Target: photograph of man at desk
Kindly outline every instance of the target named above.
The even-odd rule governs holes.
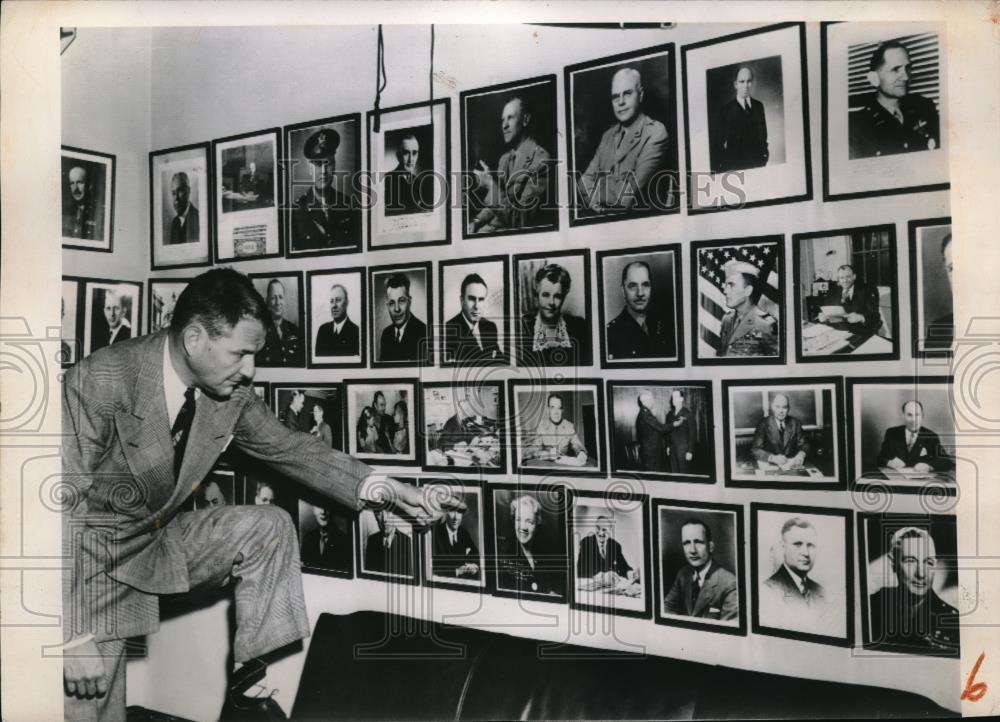
[[[799,360],[825,360],[831,357],[898,358],[898,312],[894,230],[890,225],[797,236],[795,243],[796,288],[799,300],[797,311],[797,352]]]
[[[517,427],[513,433],[518,468],[527,473],[555,473],[564,474],[601,472],[605,468],[601,456],[603,445],[600,426],[599,389],[595,384],[586,383],[567,388],[534,385],[513,389],[514,420]]]

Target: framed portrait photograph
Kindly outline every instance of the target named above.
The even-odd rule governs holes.
[[[692,332],[692,364],[697,365],[748,364],[784,364],[786,356],[784,309],[785,300],[784,237],[780,235],[720,241],[701,241],[691,243],[691,267],[698,280],[691,284]]]
[[[399,367],[429,367],[434,365],[434,341],[432,327],[432,300],[433,282],[430,261],[398,266],[369,267],[370,323],[372,368]]]
[[[806,64],[805,23],[782,23],[700,42],[682,47],[688,202],[688,214],[754,207],[812,199],[812,182],[808,106],[808,74]]]
[[[727,487],[834,490],[846,488],[844,477],[843,409],[842,405],[843,389],[841,377],[823,377],[766,383],[759,380],[722,381]]]
[[[507,464],[506,420],[503,381],[477,381],[464,386],[458,379],[454,382],[425,382],[421,384],[423,398],[420,427],[423,450],[424,468],[429,470],[468,471],[486,474],[506,474]]]
[[[150,189],[150,241],[152,270],[210,265],[212,250],[211,235],[214,227],[210,189],[210,147],[209,142],[150,152],[149,157]]]
[[[80,294],[82,289],[80,280],[70,277],[63,277],[61,291],[61,328],[60,361],[64,368],[71,366],[80,358],[82,317],[80,312],[81,306]]]
[[[238,504],[263,506],[273,505],[283,509],[288,513],[297,527],[301,528],[298,518],[299,514],[299,502],[292,482],[276,472],[265,466],[257,464],[242,454],[234,465],[239,472],[236,482],[237,492],[236,496]]]
[[[951,227],[951,218],[939,218],[910,221],[908,225],[910,270],[911,323],[914,355],[920,357],[947,357],[951,355],[955,332],[953,305]]]
[[[944,47],[945,25],[931,22],[839,22],[821,24],[821,42],[823,109],[824,201],[829,201],[922,191],[947,190],[949,185],[947,146],[948,120],[947,56]]]
[[[83,326],[84,355],[88,355],[99,349],[114,343],[142,335],[141,320],[142,296],[142,283],[139,282],[89,278],[85,279],[73,279],[82,283],[84,291]]]
[[[196,484],[190,496],[188,496],[181,508],[185,511],[207,510],[217,507],[240,505],[244,503],[241,497],[242,491],[242,485],[237,482],[237,472],[225,462],[216,466],[201,480]]]
[[[854,637],[853,554],[852,512],[848,510],[751,503],[751,547],[753,611],[753,633],[846,647],[852,646]]]
[[[363,509],[357,516],[357,566],[359,578],[379,580],[393,583],[415,585],[419,584],[419,540],[414,526],[386,506]]]
[[[116,157],[110,154],[62,145],[61,157],[62,245],[67,248],[113,253],[115,181]]]
[[[375,115],[371,110],[367,113],[368,143],[368,164],[373,202],[368,203],[368,250],[403,246],[407,247],[450,243],[450,185],[451,171],[450,148],[450,98],[442,99],[383,109],[378,112],[378,131],[375,126]]]
[[[577,492],[573,494],[570,518],[570,543],[572,551],[570,605],[579,609],[642,618],[651,617],[651,583],[649,555],[649,500],[645,495],[622,492]]]
[[[271,382],[272,399],[271,408],[282,423],[291,430],[308,433],[321,439],[329,447],[339,450],[344,450],[343,400],[345,391],[339,383],[317,383]]]
[[[570,226],[625,219],[639,216],[680,212],[680,192],[676,119],[677,111],[674,44],[662,45],[572,65],[565,68],[566,117],[570,208]]]
[[[485,512],[483,487],[478,482],[449,479],[420,479],[420,485],[424,493],[432,493],[439,487],[446,489],[460,498],[466,504],[466,511],[449,510],[422,537],[423,554],[422,559],[423,578],[428,586],[465,591],[481,592],[486,589],[487,570],[486,553]]]
[[[514,332],[513,348],[518,367],[554,366],[592,366],[593,360],[590,261],[589,250],[519,254],[514,256],[514,296],[518,327]]]
[[[285,197],[290,202],[285,214],[287,249],[287,258],[361,251],[362,244],[362,204],[360,184],[354,182],[361,172],[361,115],[355,113],[291,125],[284,128],[284,147],[288,156],[284,171]]]
[[[307,309],[308,368],[364,367],[367,358],[366,283],[365,269],[360,267],[341,268],[336,271],[312,270],[306,272],[308,297]]]
[[[280,129],[274,128],[220,139],[212,141],[215,198],[216,244],[214,257],[216,263],[262,258],[282,256],[282,233],[279,212],[282,202],[282,186],[279,180],[278,158],[282,158]]]
[[[345,380],[346,409],[347,453],[369,464],[416,466],[420,464],[419,449],[415,432],[417,419],[417,379],[379,379],[374,383],[358,380]]]
[[[597,252],[598,287],[600,292],[600,325],[601,367],[608,368],[681,367],[684,363],[683,323],[680,244],[665,245]]]
[[[467,239],[508,234],[522,234],[558,230],[557,92],[555,74],[462,92],[460,96],[461,115],[462,167],[469,188],[463,192],[463,237]]]
[[[149,304],[149,332],[154,333],[163,329],[169,328],[175,306],[182,292],[187,286],[191,279],[169,278],[152,278],[148,280]]]
[[[793,260],[795,283],[796,359],[800,362],[838,362],[860,360],[898,360],[900,350],[898,271],[896,256],[895,225],[882,225],[793,235]]]
[[[656,623],[745,636],[747,631],[745,588],[745,571],[743,553],[745,542],[743,506],[700,502],[653,499],[653,541],[655,553],[656,585]]]
[[[489,486],[490,508],[488,530],[492,545],[490,558],[492,566],[489,583],[492,593],[497,596],[566,604],[569,572],[569,556],[567,552],[567,517],[570,506],[571,491],[563,485],[498,484]]]
[[[926,493],[954,495],[956,491],[956,460],[953,452],[956,446],[955,418],[952,405],[953,379],[949,377],[922,377],[918,379],[909,377],[849,378],[847,389],[849,432],[851,440],[851,460],[850,477],[854,488],[890,489],[897,492]]]
[[[597,379],[573,379],[572,383],[547,379],[520,380],[514,379],[508,384],[511,414],[511,445],[513,456],[513,471],[520,474],[605,477],[607,467],[604,448],[604,414],[601,382]]]
[[[439,262],[439,318],[443,320],[439,335],[441,367],[469,367],[485,365],[509,365],[511,355],[510,316],[508,286],[508,256],[490,256],[488,257],[466,258]]]
[[[265,300],[270,314],[269,323],[265,324],[265,345],[255,356],[255,364],[259,367],[304,367],[306,354],[304,302],[302,273],[285,271],[278,273],[252,273],[249,277],[255,288]]]
[[[712,385],[710,381],[684,381],[679,382],[659,381],[608,381],[607,386],[612,474],[661,481],[675,481],[715,483],[715,456]]]
[[[270,408],[271,406],[272,400],[270,383],[265,381],[253,381],[252,385],[254,392],[260,401]]]
[[[861,580],[862,644],[868,650],[940,657],[960,657],[960,635],[959,606],[961,592],[958,581],[956,517],[948,515],[916,514],[866,513],[858,515],[859,564]]]
[[[323,499],[311,497],[307,500],[298,498],[293,518],[298,522],[300,541],[300,558],[303,572],[335,577],[352,578],[354,574],[355,542],[354,524],[355,515],[346,508]],[[265,488],[264,495],[268,493]]]

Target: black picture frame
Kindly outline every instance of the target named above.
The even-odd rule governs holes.
[[[374,266],[368,268],[370,362],[371,368],[433,367],[435,363],[435,350],[433,310],[433,286],[434,282],[431,261],[401,264]],[[385,314],[378,311],[386,305],[377,301],[379,294],[384,294],[382,278],[387,278],[394,273],[405,273],[413,284],[413,279],[407,274],[414,273],[422,274],[425,281],[425,303],[419,306],[424,315],[423,319],[416,315],[412,304],[413,290],[410,291],[411,305],[409,309],[411,316],[410,324],[414,317],[426,327],[423,344],[416,338],[417,346],[415,356],[411,359],[397,360],[381,360],[381,335],[391,327],[376,330],[376,325]]]
[[[908,221],[910,306],[912,351],[915,358],[939,359],[945,361],[953,356],[952,347],[955,334],[954,314],[952,309],[950,326],[939,319],[932,322],[926,321],[922,285],[925,272],[921,245],[924,241],[920,236],[922,230],[947,226],[949,229],[947,235],[951,235],[951,216]]]
[[[299,532],[299,543],[301,566],[303,574],[349,579],[355,578],[355,567],[357,539],[357,515],[348,509],[307,493],[297,499],[296,508],[293,519]],[[313,541],[311,534],[314,525],[318,528],[317,507],[325,508],[330,518],[328,523],[333,525],[342,544],[350,546],[333,559],[323,560],[318,554],[314,557],[308,545]]]
[[[97,318],[93,305],[97,298],[94,293],[105,293],[119,287],[123,287],[131,292],[130,308],[127,313],[123,311],[123,315],[129,322],[129,335],[124,338],[116,338],[116,342],[143,335],[143,283],[138,281],[102,278],[71,276],[64,276],[63,281],[77,281],[80,285],[80,293],[78,311],[80,315],[80,338],[82,342],[81,352],[77,360],[109,344],[103,342],[103,333],[94,339],[93,321]],[[97,348],[93,348],[95,340],[100,344]],[[100,300],[103,304],[103,294]]]
[[[652,554],[655,579],[654,585],[657,602],[654,611],[655,622],[662,625],[741,636],[747,636],[747,609],[745,555],[746,538],[744,524],[744,507],[740,504],[730,504],[685,500],[653,498],[651,512],[653,529],[650,544],[654,550]],[[669,586],[673,587],[673,580],[666,579],[663,556],[664,547],[660,540],[664,531],[661,520],[661,510],[682,509],[683,519],[679,526],[684,527],[686,519],[696,519],[698,511],[714,514],[731,514],[733,518],[734,549],[732,549],[735,569],[729,571],[736,575],[736,590],[739,604],[736,625],[725,624],[723,620],[711,621],[699,621],[698,617],[670,614],[663,609]],[[713,552],[712,563],[718,565]]]
[[[61,194],[62,232],[62,247],[70,249],[114,253],[114,226],[116,167],[116,155],[67,145],[62,145],[60,182]],[[81,221],[89,227],[93,224],[93,230],[84,230],[75,226],[76,218],[68,218],[72,201],[69,174],[77,166],[96,177],[90,182],[85,181],[88,190],[92,189],[95,204],[102,198],[99,205],[94,205],[91,212],[94,217],[92,221]],[[98,237],[86,239],[87,234]],[[89,244],[83,241],[94,241]]]
[[[271,381],[269,387],[271,398],[270,408],[277,418],[290,429],[311,433],[311,427],[315,425],[315,420],[309,421],[312,407],[319,403],[311,392],[323,392],[330,395],[323,397],[324,422],[330,427],[331,437],[331,448],[341,451],[346,449],[344,442],[346,431],[343,425],[346,391],[342,383],[302,381]],[[303,391],[306,397],[295,426],[286,417],[288,404],[283,397],[283,392],[293,392],[297,390]]]
[[[900,280],[895,225],[891,223],[867,226],[792,234],[794,280],[793,284],[796,357],[798,363],[835,363],[862,361],[894,361],[900,358],[900,339],[899,284]],[[891,350],[879,353],[854,354],[853,350],[847,353],[807,354],[803,342],[803,305],[806,301],[804,294],[802,274],[803,253],[802,246],[806,242],[839,236],[848,236],[855,240],[854,235],[863,233],[872,234],[885,232],[888,236],[888,267],[896,280],[890,288],[891,318],[887,321],[880,310],[883,324],[891,323],[893,331]],[[876,333],[867,338],[858,347],[874,338]],[[833,286],[837,284],[834,279],[825,282]],[[833,253],[832,249],[826,253]]]
[[[151,271],[211,266],[214,246],[215,206],[212,188],[214,173],[210,143],[203,142],[149,152],[149,193],[150,265]],[[173,226],[166,223],[166,199],[171,193],[171,184],[165,177],[166,173],[181,171],[189,175],[189,203],[185,218],[185,228],[189,226],[192,209],[195,214],[199,238],[168,243],[166,226]],[[190,196],[190,175],[196,175],[194,185],[201,190],[197,195],[198,205]],[[178,248],[196,244],[197,248]],[[166,249],[177,248],[176,252]]]
[[[148,295],[148,305],[147,328],[149,333],[154,333],[169,326],[175,304],[184,288],[188,285],[193,278],[165,277],[157,277],[147,279]]]
[[[272,396],[270,382],[254,380],[252,383],[253,390],[261,401],[263,403],[269,408],[271,408]]]
[[[434,487],[441,487],[461,496],[469,510],[463,514],[461,527],[468,532],[469,524],[465,523],[471,513],[474,517],[473,525],[479,537],[477,562],[479,567],[480,580],[470,580],[450,579],[444,575],[434,573],[433,564],[434,560],[433,547],[436,532],[445,525],[445,519],[440,520],[425,533],[420,536],[420,565],[424,585],[428,587],[483,594],[488,593],[488,579],[490,575],[487,552],[486,515],[485,499],[486,495],[485,485],[479,479],[468,479],[420,477],[418,483],[423,495],[433,494]],[[473,534],[468,534],[475,546],[476,540]],[[459,560],[452,558],[448,563],[457,564]],[[476,497],[472,504],[471,497]]]
[[[311,369],[344,368],[365,368],[368,356],[368,309],[367,276],[365,267],[350,267],[331,270],[306,270],[307,319],[306,328],[306,366]],[[358,339],[358,354],[330,355],[325,354],[321,357],[318,353],[318,337],[324,326],[332,322],[332,317],[327,311],[330,321],[319,322],[317,315],[318,310],[323,303],[313,284],[323,278],[328,278],[335,281],[334,285],[342,285],[347,292],[348,314],[344,324],[349,320],[357,327]],[[351,313],[352,306],[361,307],[359,312]],[[356,276],[356,281],[349,281],[346,277]],[[343,358],[343,361],[321,360]],[[357,318],[356,322],[350,319],[352,314]],[[356,292],[352,301],[351,294],[352,290]]]
[[[342,383],[344,391],[344,419],[343,424],[346,443],[344,449],[347,453],[361,461],[378,466],[405,466],[421,467],[423,444],[417,425],[421,415],[421,405],[420,386],[418,378],[378,378],[371,379],[345,379]],[[391,403],[387,396],[386,416],[393,417],[397,401],[406,401],[407,409],[407,421],[409,432],[407,440],[408,453],[377,451],[371,452],[361,449],[357,432],[359,416],[359,409],[363,411],[369,404],[359,405],[357,394],[362,392],[365,398],[373,398],[377,392],[386,393],[385,388],[394,386],[395,395]],[[407,399],[395,399],[405,393]]]
[[[447,382],[422,382],[419,387],[423,397],[419,406],[419,431],[416,442],[421,445],[422,467],[427,472],[446,472],[450,474],[502,475],[507,473],[508,438],[505,385],[503,381],[496,381],[475,379],[472,383],[464,384],[461,379]],[[475,455],[471,460],[468,454],[457,452],[448,458],[449,463],[439,463],[446,453],[430,449],[431,435],[428,426],[436,421],[430,408],[436,402],[448,403],[442,399],[430,399],[429,395],[453,395],[464,390],[478,392],[486,388],[492,389],[496,400],[495,428],[497,461],[495,465],[477,464]],[[476,430],[462,433],[477,434],[473,438],[483,438],[479,432],[488,430],[490,420],[482,414],[483,420]],[[463,410],[453,398],[449,410],[456,412],[452,418]],[[480,447],[482,455],[489,449],[481,442]],[[483,409],[473,407],[468,411],[478,411]],[[457,459],[467,465],[458,465]],[[471,412],[467,418],[473,418]]]
[[[513,338],[511,327],[509,272],[509,255],[494,255],[438,261],[438,317],[440,321],[438,359],[442,368],[467,368],[475,366],[506,365],[513,356]],[[452,269],[459,270],[460,274],[468,274],[474,272],[477,266],[492,266],[499,263],[500,268],[488,272],[483,270],[479,274],[487,284],[488,293],[486,298],[487,312],[481,317],[496,326],[496,331],[502,344],[499,354],[491,357],[474,353],[458,353],[448,344],[453,338],[459,350],[469,341],[461,341],[461,307],[456,315],[446,309],[446,303],[453,303],[455,299],[446,295],[451,285],[448,276]],[[498,276],[501,284],[500,315],[496,314],[497,307],[495,283],[491,284]],[[494,314],[488,314],[492,307]]]
[[[61,301],[62,305],[60,350],[58,358],[61,368],[66,369],[74,365],[80,359],[83,346],[83,287],[79,278],[71,276],[63,276],[61,282]],[[71,319],[67,322],[67,313]]]
[[[361,510],[357,515],[355,527],[356,531],[356,569],[358,578],[411,586],[421,585],[420,541],[414,524],[403,519],[390,509],[390,503],[386,503]],[[371,539],[380,533],[377,518],[379,513],[389,515],[386,522],[395,526],[398,534],[403,534],[410,546],[408,554],[405,549],[400,552],[399,558],[404,563],[409,565],[411,573],[380,570],[369,568],[366,562],[367,546]],[[411,486],[416,486],[416,479],[396,479]],[[371,534],[367,534],[367,529],[377,529]]]
[[[261,272],[247,274],[250,280],[263,298],[269,304],[268,290],[271,280],[277,280],[288,291],[285,281],[294,280],[296,295],[293,305],[297,313],[298,347],[301,360],[292,359],[288,361],[279,361],[268,358],[269,354],[265,355],[267,349],[266,345],[255,357],[255,364],[261,368],[305,368],[307,357],[305,330],[307,326],[305,311],[304,291],[302,275],[302,271],[279,271],[272,273],[265,273]],[[282,320],[290,323],[287,310]],[[287,332],[283,340],[287,340]],[[265,283],[259,284],[262,279]]]

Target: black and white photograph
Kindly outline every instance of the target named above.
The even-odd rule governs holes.
[[[367,356],[367,334],[366,309],[367,305],[365,268],[357,267],[339,269],[335,271],[317,270],[307,270],[308,309],[306,333],[308,340],[308,364],[309,368],[364,367]]]
[[[742,635],[746,634],[745,570],[743,553],[745,542],[742,506],[712,503],[653,499],[653,542],[656,552],[654,561],[656,572],[656,622],[667,625]]]
[[[335,383],[319,384],[313,383],[271,382],[272,401],[271,408],[283,424],[291,430],[308,433],[322,440],[327,446],[339,450],[344,450],[343,407],[344,392],[341,386]]]
[[[756,380],[723,381],[723,403],[727,486],[736,487],[831,490],[846,488],[844,481],[844,445],[842,434],[844,415],[842,407],[843,388],[840,376],[768,383]]]
[[[508,286],[508,256],[491,256],[439,262],[439,317],[442,321],[439,334],[441,366],[446,367],[465,367],[485,365],[508,365],[510,361],[510,320]]]
[[[354,182],[361,170],[361,114],[355,113],[292,125],[284,127],[284,144],[288,160],[284,170],[285,196],[289,203],[286,234],[288,258],[360,251],[362,241],[362,204],[360,184]]]
[[[293,518],[297,518],[300,537],[300,556],[303,572],[349,578],[353,577],[354,547],[354,516],[348,509],[328,501],[310,498],[309,500],[298,500]],[[263,493],[266,499],[269,491],[265,488]],[[278,503],[274,502],[258,502],[253,503]]]
[[[785,23],[704,41],[682,48],[685,97],[685,120],[689,213],[749,207],[805,200],[812,198],[805,23]]]
[[[272,399],[270,383],[265,381],[252,381],[252,387],[254,392],[260,401],[270,408],[271,407]]]
[[[211,259],[212,207],[210,191],[210,147],[207,142],[180,147],[156,151],[149,153],[150,195],[150,237],[152,270],[210,265]]]
[[[246,505],[273,505],[283,509],[292,517],[293,521],[297,519],[300,502],[296,495],[294,483],[265,466],[256,464],[243,455],[236,466],[240,471],[237,481],[237,502]]]
[[[943,24],[924,22],[846,22],[821,24],[821,47],[823,71],[824,200],[838,200],[888,194],[947,189],[949,184],[948,167],[947,69]]]
[[[494,565],[490,577],[491,591],[498,596],[563,603],[567,601],[570,557],[567,548],[567,519],[570,503],[570,491],[562,485],[499,484],[490,486],[490,520],[489,531],[492,535],[492,561]]]
[[[691,244],[691,272],[697,275],[697,282],[691,284],[692,332],[693,336],[692,361],[694,365],[749,364],[783,364],[786,354],[784,311],[785,286],[784,263],[784,239],[780,236],[696,242]]]
[[[463,209],[464,239],[515,233],[520,234],[558,230],[557,162],[556,76],[549,75],[462,92],[460,96],[462,137],[462,167],[468,188],[463,185]]]
[[[142,284],[137,282],[96,279],[84,279],[83,335],[85,355],[112,344],[142,335],[141,322]]]
[[[190,279],[168,278],[150,278],[148,282],[149,304],[149,332],[152,333],[169,328],[175,306],[181,294],[188,284]]]
[[[947,515],[868,513],[859,515],[859,561],[861,580],[862,642],[865,649],[937,657],[960,657],[960,625],[956,517]]]
[[[955,333],[952,275],[952,230],[950,217],[912,221],[908,223],[909,238],[911,318],[914,356],[947,356],[951,354]]]
[[[358,380],[345,380],[346,410],[347,453],[367,463],[389,465],[419,465],[420,459],[415,429],[417,421],[416,379],[379,379],[377,383],[369,383]]]
[[[360,511],[357,518],[358,537],[357,542],[358,555],[357,560],[358,577],[385,581],[391,583],[415,585],[419,583],[419,539],[412,524],[388,508],[380,507]]]
[[[434,341],[432,327],[432,280],[430,261],[400,266],[381,266],[368,268],[371,352],[372,367],[430,367],[434,365]]]
[[[570,225],[619,220],[644,215],[679,212],[681,191],[679,180],[677,129],[677,100],[675,88],[675,49],[672,43],[568,66],[564,70],[565,80],[570,212]]]
[[[598,287],[600,292],[600,322],[601,366],[607,368],[681,367],[684,362],[682,295],[680,244],[597,252]]]
[[[212,146],[214,175],[216,232],[214,258],[217,263],[282,256],[280,210],[282,192],[278,170],[278,159],[282,157],[280,129],[276,128],[214,140]]]
[[[547,379],[525,381],[514,379],[509,383],[512,457],[515,471],[521,474],[576,476],[604,476],[607,469],[604,448],[604,420],[601,382],[596,379],[575,379],[570,383]]]
[[[854,638],[853,553],[852,512],[848,510],[751,503],[751,547],[753,611],[753,633],[847,647],[851,647]]]
[[[570,547],[572,551],[570,605],[580,609],[643,618],[651,617],[651,581],[648,551],[649,528],[648,499],[645,495],[610,491],[606,492],[574,492],[570,517]]]
[[[453,471],[467,470],[482,473],[505,473],[507,466],[506,421],[503,382],[477,381],[473,384],[423,382],[420,386],[423,394],[421,429],[421,441],[424,445],[424,467],[429,470],[439,469]]]
[[[450,243],[450,207],[449,203],[451,163],[450,156],[450,98],[444,98],[410,105],[381,109],[378,114],[379,131],[375,131],[373,111],[367,113],[368,141],[368,168],[371,174],[373,203],[368,204],[368,250]]]
[[[449,509],[426,533],[421,535],[423,548],[422,562],[423,568],[423,578],[429,586],[468,591],[480,591],[486,589],[487,575],[484,495],[482,487],[475,482],[431,479],[420,479],[420,485],[424,493],[433,493],[438,486],[443,486],[458,497],[466,506],[466,510]]]
[[[242,491],[237,484],[236,473],[233,469],[222,466],[216,466],[201,481],[197,483],[192,493],[185,502],[184,511],[207,510],[219,507],[241,504],[242,500],[238,498],[238,492]]]
[[[590,366],[593,362],[593,339],[589,250],[546,253],[519,254],[514,256],[514,314],[518,319],[513,346],[518,367],[550,366]]]
[[[712,383],[708,381],[669,382],[665,381],[609,381],[607,385],[612,473],[652,480],[715,483],[715,458]]]
[[[956,446],[955,416],[952,409],[953,379],[946,377],[848,379],[848,414],[852,444],[851,459],[851,481],[855,486],[888,487],[896,491],[956,493],[956,461],[953,453]]]
[[[899,358],[900,346],[898,283],[896,255],[895,226],[891,224],[793,235],[795,280],[796,356],[799,362],[821,361],[892,360]]]
[[[75,364],[79,357],[80,353],[81,340],[80,336],[81,318],[79,311],[80,307],[80,293],[81,285],[79,280],[63,276],[61,283],[61,331],[60,360],[63,367],[67,367]]]
[[[304,298],[301,272],[282,272],[278,273],[254,273],[249,276],[255,288],[265,301],[270,315],[269,321],[265,326],[265,344],[255,356],[255,364],[259,367],[295,367],[300,368],[305,366],[306,343],[305,338]]]
[[[115,155],[67,146],[61,146],[61,174],[62,238],[63,247],[109,253],[113,251],[115,185]]]

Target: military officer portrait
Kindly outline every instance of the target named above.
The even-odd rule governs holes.
[[[360,117],[355,114],[317,122],[313,121],[286,129],[286,146],[289,150],[290,160],[286,176],[288,185],[286,196],[291,202],[289,217],[289,255],[305,255],[358,250],[361,242],[361,208],[353,180],[360,169]]]
[[[264,299],[269,310],[270,318],[265,330],[265,344],[255,356],[255,364],[262,367],[301,367],[305,365],[305,341],[301,329],[303,325],[303,296],[301,275],[297,273],[283,274],[250,274],[254,286]]]
[[[463,92],[461,96],[463,119],[463,166],[465,173],[464,223],[466,237],[505,233],[555,230],[558,226],[557,195],[556,81],[554,75]]]
[[[112,224],[105,220],[112,215],[115,156],[63,147],[61,160],[62,208],[62,236],[67,245],[111,251]]]
[[[683,361],[682,342],[679,331],[682,322],[680,288],[680,247],[676,245],[598,253],[599,285],[601,291],[602,367],[631,366],[635,367],[681,365]]]

